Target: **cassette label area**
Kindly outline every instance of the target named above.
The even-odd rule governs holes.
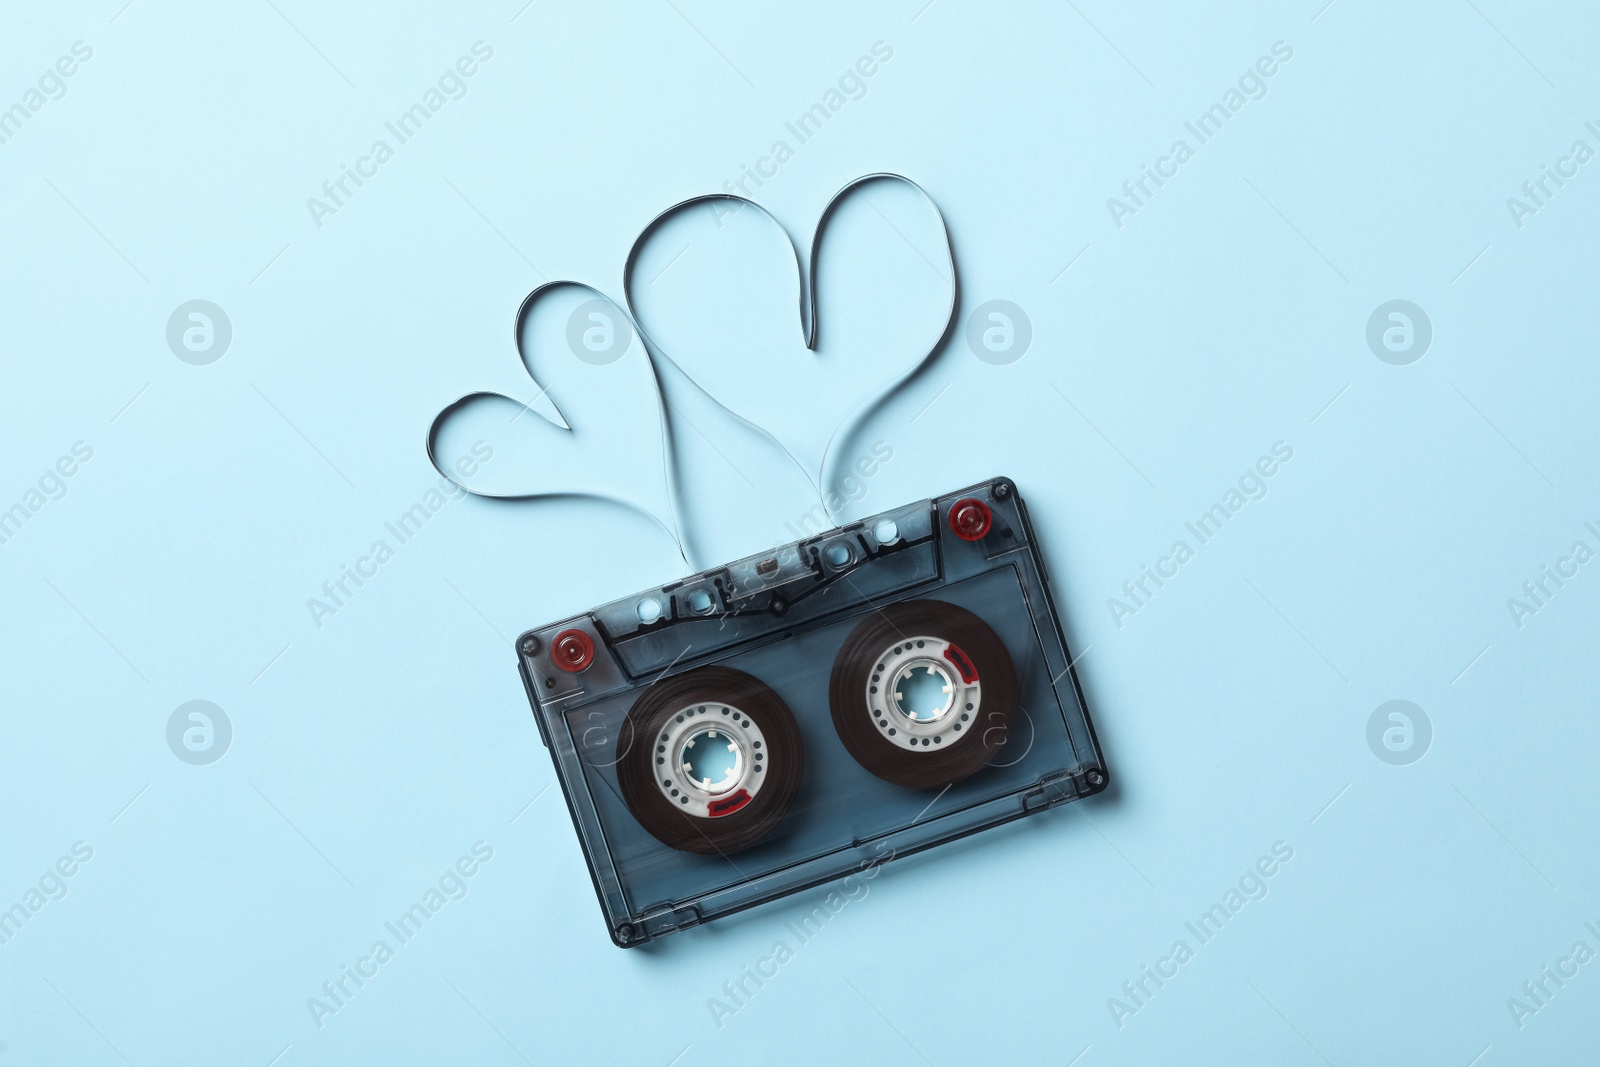
[[[523,635],[518,644],[521,673],[577,828],[612,939],[629,947],[848,874],[863,864],[920,850],[1099,791],[1109,780],[1053,605],[1025,506],[1011,481],[998,479],[944,497],[911,504],[618,601]]]

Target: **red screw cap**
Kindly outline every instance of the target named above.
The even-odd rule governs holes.
[[[988,534],[993,524],[992,512],[988,506],[981,501],[971,498],[965,498],[956,502],[952,507],[949,514],[949,523],[952,530],[961,539],[971,542],[980,540]]]
[[[587,669],[593,661],[595,651],[593,642],[589,635],[579,629],[569,629],[558,634],[552,642],[551,655],[555,666],[564,671],[574,673]]]

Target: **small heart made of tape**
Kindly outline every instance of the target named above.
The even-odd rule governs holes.
[[[528,500],[574,497],[599,498],[647,515],[683,550],[668,480],[668,447],[661,396],[654,366],[629,316],[595,288],[579,282],[557,281],[541,285],[524,299],[515,318],[515,342],[529,379],[528,388],[472,392],[441,409],[428,430],[426,445],[430,461],[441,475],[473,494],[494,498]],[[517,400],[507,393],[520,393],[530,399]]]

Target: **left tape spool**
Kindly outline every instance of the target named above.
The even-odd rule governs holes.
[[[616,766],[622,797],[639,824],[657,839],[677,850],[709,855],[737,852],[764,840],[776,830],[798,795],[804,772],[804,744],[792,713],[778,695],[753,676],[729,668],[706,667],[658,682],[646,690],[628,713],[627,728],[621,732]]]

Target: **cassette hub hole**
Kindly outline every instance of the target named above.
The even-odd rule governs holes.
[[[928,659],[907,664],[898,674],[893,685],[894,703],[897,710],[911,721],[919,723],[932,723],[948,714],[953,704],[954,692],[953,680],[941,665]]]
[[[956,743],[971,734],[969,718],[981,699],[981,684],[975,666],[960,647],[940,635],[924,634],[907,636],[902,632],[863,667],[865,710],[879,734],[895,747],[919,752]]]
[[[685,776],[705,792],[715,794],[726,792],[743,776],[744,755],[740,745],[725,731],[706,729],[694,733],[686,740],[682,755],[682,766]]]
[[[661,793],[680,810],[693,817],[717,819],[743,809],[762,790],[764,780],[771,777],[770,754],[762,729],[738,707],[713,700],[683,706],[664,721],[655,750],[655,782]]]

